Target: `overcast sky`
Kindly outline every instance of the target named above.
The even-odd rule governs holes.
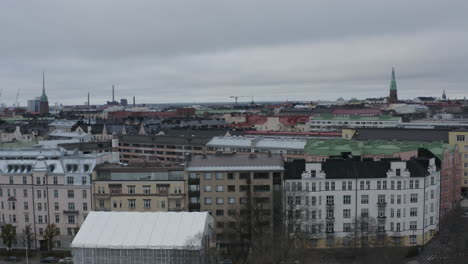
[[[206,0],[188,1],[120,1],[112,0],[42,1],[0,1],[0,87],[3,91],[0,100],[11,104],[20,88],[20,104],[25,105],[27,100],[40,95],[42,87],[42,69],[46,71],[46,88],[50,103],[81,104],[86,100],[86,92],[91,92],[92,104],[101,104],[111,99],[111,85],[116,84],[116,98],[129,98],[135,95],[138,103],[151,103],[232,101],[231,95],[254,97],[254,101],[323,100],[388,96],[391,66],[396,68],[399,98],[412,98],[416,96],[440,96],[444,88],[449,98],[466,96],[468,90],[468,1],[391,0],[315,1],[238,1]]]

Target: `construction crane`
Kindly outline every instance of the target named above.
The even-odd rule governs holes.
[[[238,99],[239,98],[246,97],[248,96],[230,96],[230,98],[234,98],[235,100],[235,104],[237,107]]]
[[[18,107],[18,102],[20,90],[18,87],[18,89],[15,102],[14,106],[17,107]]]

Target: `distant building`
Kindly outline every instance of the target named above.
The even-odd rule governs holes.
[[[27,112],[34,113],[39,113],[40,109],[39,110],[40,104],[40,97],[36,97],[35,99],[29,100],[27,102]]]
[[[449,132],[449,141],[450,145],[457,145],[461,155],[461,160],[460,164],[461,170],[461,185],[462,191],[466,196],[468,193],[468,129],[460,129]]]
[[[397,91],[397,87],[395,73],[394,68],[392,68],[391,82],[390,85],[390,92],[389,96],[388,103],[397,103],[398,101]]]
[[[310,131],[331,131],[340,130],[344,128],[386,128],[397,127],[402,121],[402,117],[393,117],[385,115],[381,115],[376,117],[363,117],[355,115],[348,116],[344,117],[340,116],[334,116],[329,114],[325,114],[319,117],[310,117],[309,126],[310,124]]]

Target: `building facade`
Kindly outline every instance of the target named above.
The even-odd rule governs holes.
[[[296,179],[286,179],[285,184],[288,219],[291,225],[291,230],[300,229],[310,241],[311,247],[325,247],[398,246],[422,245],[428,242],[438,231],[440,198],[440,168],[433,159],[414,159],[407,161],[396,160],[370,161],[365,161],[357,159],[330,159],[325,162],[307,163],[305,172]]]
[[[394,117],[383,115],[376,117],[363,117],[354,115],[352,116],[335,116],[326,114],[318,117],[310,117],[309,124],[309,131],[334,131],[343,129],[348,128],[393,128],[397,127],[402,121],[401,117]]]
[[[461,185],[462,191],[466,196],[468,189],[468,129],[460,129],[449,132],[449,144],[457,146],[461,156],[460,166],[461,170]]]
[[[110,158],[110,154],[83,154],[73,151],[66,151],[62,149],[0,149],[0,199],[1,213],[0,226],[3,227],[7,224],[11,224],[16,228],[17,238],[14,247],[19,248],[23,247],[20,237],[26,225],[30,225],[36,237],[31,246],[33,249],[46,248],[46,243],[43,235],[48,224],[55,224],[57,235],[54,240],[54,248],[68,248],[76,230],[80,227],[87,215],[92,209],[91,175],[96,165],[106,161]]]
[[[189,211],[209,211],[215,220],[215,240],[221,247],[226,240],[225,234],[238,220],[239,214],[243,214],[247,208],[261,207],[261,213],[265,220],[265,225],[273,228],[274,224],[273,213],[274,205],[282,203],[281,189],[284,166],[282,155],[272,154],[262,154],[258,153],[249,155],[231,154],[203,155],[192,156],[186,166],[188,190],[188,201]]]
[[[93,206],[98,211],[127,211],[146,212],[169,211],[186,211],[186,193],[183,167],[163,167],[152,164],[143,164],[145,163],[134,166],[126,166],[115,164],[104,164],[97,167],[93,179]]]

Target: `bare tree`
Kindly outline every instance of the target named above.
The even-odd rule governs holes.
[[[57,236],[56,224],[48,224],[44,232],[43,238],[46,240],[48,252],[49,251],[51,251],[53,247],[54,238]]]
[[[2,228],[1,237],[3,242],[7,247],[8,250],[11,250],[11,248],[16,239],[16,229],[13,225],[9,224],[6,225],[6,226]]]
[[[31,244],[34,240],[35,236],[32,229],[31,224],[27,224],[24,228],[22,232],[22,237],[23,243],[27,250],[30,250],[31,248]]]

